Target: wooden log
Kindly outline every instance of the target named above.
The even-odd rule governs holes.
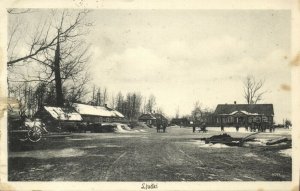
[[[274,139],[267,142],[266,145],[273,145],[285,142],[289,141],[288,140],[288,138],[284,137],[282,138]]]

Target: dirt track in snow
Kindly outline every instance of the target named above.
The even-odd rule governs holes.
[[[153,128],[144,133],[140,132],[136,133],[124,134],[107,133],[99,134],[75,134],[71,137],[62,139],[47,139],[37,145],[23,148],[23,150],[11,151],[9,154],[9,180],[14,181],[24,181],[28,180],[33,181],[37,180],[42,181],[255,181],[286,181],[291,180],[291,158],[280,154],[279,151],[286,148],[284,145],[268,147],[259,145],[248,146],[248,147],[205,146],[198,139],[202,137],[208,137],[215,134],[220,134],[220,131],[208,131],[208,133],[192,133],[191,129],[174,127],[176,128],[167,128],[167,133],[157,133]],[[275,134],[266,133],[256,136],[261,139],[267,139],[281,136],[280,133]],[[245,136],[245,133],[228,132],[233,136],[238,137]]]

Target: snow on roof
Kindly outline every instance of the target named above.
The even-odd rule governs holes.
[[[111,111],[115,113],[114,114],[118,117],[122,117],[123,119],[124,115],[123,114],[115,110],[113,110]]]
[[[44,106],[45,109],[53,118],[61,120],[76,121],[81,121],[82,119],[81,115],[75,111],[68,111],[69,109],[57,107],[54,107]]]
[[[242,113],[246,115],[260,115],[257,113],[251,113],[246,111],[240,110],[242,111],[234,111],[229,114],[220,114],[223,115],[234,115],[240,112],[241,113]]]
[[[115,110],[106,108],[107,107],[99,106],[95,106],[83,104],[74,103],[73,106],[78,113],[82,115],[92,115],[106,117],[124,117],[121,113]]]
[[[155,120],[156,119],[152,114],[148,113],[146,114],[141,114],[143,115],[139,116],[139,120],[153,120],[151,119]]]
[[[218,104],[214,113],[215,114],[219,115],[222,114],[229,114],[236,111],[246,111],[252,114],[258,115],[256,114],[270,116],[274,116],[274,113],[273,104]]]

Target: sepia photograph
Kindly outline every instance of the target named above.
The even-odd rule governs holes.
[[[64,8],[10,8],[5,9],[7,17],[5,59],[6,76],[2,77],[7,87],[6,121],[7,136],[5,140],[7,151],[7,182],[31,182],[116,182],[120,183],[139,182],[137,190],[159,190],[162,182],[200,183],[228,182],[246,182],[291,183],[293,179],[293,154],[295,121],[293,117],[292,66],[292,11],[288,9],[126,9]]]

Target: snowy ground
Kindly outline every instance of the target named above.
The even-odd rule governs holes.
[[[128,130],[117,133],[92,133],[74,134],[70,137],[57,139],[48,139],[36,145],[28,145],[9,152],[9,180],[18,181],[36,180],[45,181],[256,181],[287,181],[291,180],[291,149],[284,144],[273,146],[266,146],[265,141],[284,136],[291,139],[290,130],[278,130],[274,133],[262,133],[255,135],[256,141],[242,147],[231,147],[220,144],[206,144],[198,139],[220,134],[220,128],[208,128],[208,133],[193,133],[191,128],[168,127],[166,133],[156,133],[156,129],[142,129],[146,132]],[[241,129],[236,133],[234,128],[225,128],[225,132],[234,137],[243,137],[249,134]]]

